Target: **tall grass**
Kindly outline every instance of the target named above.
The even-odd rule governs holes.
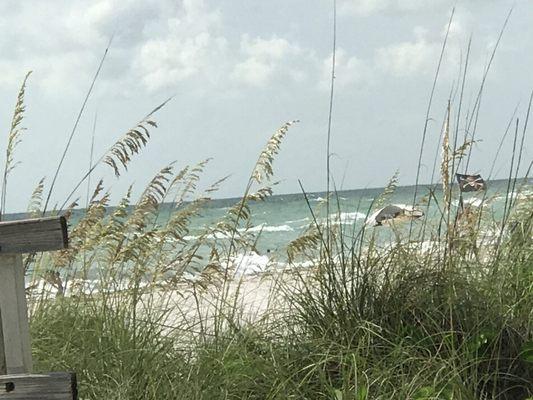
[[[118,176],[149,143],[151,131],[157,127],[156,112],[168,102],[163,102],[120,138],[83,173],[59,211],[70,219],[70,248],[54,253],[29,255],[26,259],[34,362],[38,371],[76,370],[82,399],[303,399],[524,400],[533,397],[533,199],[530,192],[522,191],[519,169],[526,135],[527,121],[519,141],[516,134],[504,216],[483,215],[483,208],[469,208],[457,213],[451,206],[455,193],[451,181],[465,157],[469,160],[473,137],[466,137],[459,143],[459,111],[455,130],[450,123],[454,105],[450,100],[442,133],[441,192],[430,186],[427,197],[441,213],[436,223],[405,227],[394,224],[385,228],[341,224],[339,202],[337,220],[328,211],[336,196],[327,196],[326,213],[307,202],[312,221],[297,239],[287,244],[287,270],[274,270],[256,279],[236,277],[238,254],[254,250],[261,233],[253,228],[253,204],[267,199],[272,194],[275,156],[294,121],[282,125],[269,139],[253,168],[242,197],[217,221],[191,236],[192,221],[206,210],[225,177],[199,192],[198,183],[210,159],[177,169],[173,163],[158,170],[137,199],[131,186],[116,205],[110,206],[110,191],[101,180],[94,186],[86,208],[79,210],[71,199],[97,167],[109,167]],[[366,211],[367,215],[389,202],[398,184],[398,172]],[[260,285],[266,305],[252,313],[244,301],[252,284]],[[45,182],[39,182],[30,199],[28,215],[41,215]],[[24,97],[18,94],[16,130],[22,121]],[[13,145],[8,144],[8,166],[12,164]]]

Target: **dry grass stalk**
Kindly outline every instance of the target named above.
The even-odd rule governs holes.
[[[446,122],[444,128],[443,134],[442,149],[442,155],[441,168],[440,170],[443,189],[444,203],[444,209],[449,212],[451,205],[450,177],[450,148],[449,144],[450,122],[450,114],[451,110],[450,105],[450,101],[448,101],[448,109]]]
[[[28,71],[19,90],[8,137],[8,141],[6,151],[6,158],[2,185],[0,211],[0,220],[2,213],[5,213],[8,175],[17,165],[14,161],[14,157],[13,157],[15,149],[21,140],[21,134],[26,128],[21,126],[26,108],[24,101],[26,87],[27,81],[32,71]]]
[[[267,144],[261,153],[252,172],[251,179],[255,180],[259,185],[265,180],[269,180],[273,175],[273,168],[272,164],[275,156],[279,153],[281,143],[291,126],[298,122],[298,120],[294,120],[288,122],[283,125],[272,135]]]
[[[43,197],[44,187],[44,182],[45,178],[42,178],[34,189],[30,197],[30,200],[27,208],[27,212],[29,216],[34,218],[38,217],[41,213],[41,209]]]

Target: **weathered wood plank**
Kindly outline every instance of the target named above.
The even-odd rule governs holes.
[[[27,253],[63,249],[68,247],[67,223],[65,217],[52,217],[48,218],[42,218],[4,222],[0,222],[0,253]]]
[[[0,254],[0,308],[2,315],[1,319],[5,359],[8,374],[31,372],[32,367],[31,350],[31,342],[29,332],[29,326],[27,314],[27,307],[24,284],[24,268],[22,262],[22,255],[18,254]]]
[[[0,376],[0,399],[21,400],[77,400],[77,388],[76,375],[73,373],[67,373],[60,372],[56,373],[11,375]]]

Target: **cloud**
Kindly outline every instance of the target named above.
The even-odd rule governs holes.
[[[406,41],[386,46],[376,50],[376,65],[380,70],[397,77],[404,77],[419,74],[424,74],[433,72],[440,51],[438,42],[430,42],[426,37],[426,31],[421,28],[415,28],[415,39],[412,41]]]
[[[138,52],[139,56],[134,67],[146,89],[153,91],[178,84],[183,81],[193,78],[201,78],[203,83],[209,84],[217,81],[221,77],[220,70],[227,58],[227,41],[221,32],[221,18],[218,12],[209,10],[202,0],[185,0],[179,14],[167,19],[159,18],[166,22],[155,37],[147,38],[141,45]]]
[[[361,16],[366,16],[371,14],[377,12],[381,11],[387,8],[387,3],[391,2],[388,0],[341,0],[339,3],[340,12],[346,14],[353,14]]]
[[[370,81],[372,76],[370,70],[365,62],[354,55],[349,55],[346,50],[342,48],[336,49],[335,84],[338,89],[352,85],[365,83]],[[332,58],[331,55],[322,60],[321,77],[319,87],[324,90],[329,90],[331,79]]]
[[[89,65],[93,59],[85,42],[79,41],[79,33],[85,28],[80,25],[75,33],[70,32],[69,25],[69,16],[71,9],[66,1],[52,13],[44,4],[36,1],[27,1],[17,5],[4,3],[5,9],[11,5],[15,6],[2,16],[0,38],[0,49],[2,56],[0,63],[0,84],[5,85],[11,85],[18,86],[25,71],[31,69],[35,71],[31,82],[51,90],[69,92],[67,79],[75,74],[79,77],[83,77],[86,69],[85,65]],[[90,42],[95,42],[93,37]]]
[[[453,5],[453,3],[447,0],[339,0],[339,9],[342,14],[361,16],[367,16],[379,13],[384,13],[413,12],[423,10],[431,11],[435,9],[435,7],[442,5]]]
[[[26,70],[34,70],[31,82],[53,96],[77,95],[86,90],[109,38],[114,35],[113,43],[94,95],[104,96],[110,93],[127,96],[138,92],[151,94],[185,89],[189,92],[212,93],[214,89],[264,88],[269,85],[285,85],[310,82],[322,89],[329,87],[330,57],[315,53],[316,43],[307,43],[277,34],[261,35],[256,32],[234,34],[223,14],[228,8],[218,9],[205,0],[102,0],[84,1],[58,0],[53,8],[41,0],[9,1],[0,3],[1,22],[0,29],[0,84],[18,86]],[[340,47],[337,53],[337,86],[341,87],[370,82],[380,73],[400,77],[433,71],[442,41],[442,32],[438,31],[431,33],[418,29],[412,39],[394,43],[377,43],[374,55],[360,56]],[[448,4],[448,0],[339,0],[340,11],[358,15],[417,11]],[[451,29],[451,39],[464,40],[466,33],[463,26],[469,26],[457,14]],[[448,55],[458,58],[458,46],[451,43]]]
[[[315,59],[313,51],[302,49],[298,44],[278,35],[254,36],[245,33],[233,37],[221,11],[208,4],[206,0],[95,0],[89,2],[62,0],[52,9],[39,0],[13,1],[1,4],[0,11],[5,11],[0,28],[0,50],[3,56],[0,62],[0,84],[18,86],[26,70],[34,70],[31,82],[51,96],[78,96],[86,90],[109,40],[113,36],[113,42],[93,97],[109,95],[127,96],[144,92],[150,94],[175,91],[179,88],[199,94],[241,86],[264,87],[275,82],[302,82],[319,69],[320,60]]]
[[[146,89],[153,91],[165,87],[173,86],[182,81],[200,76],[205,84],[215,82],[218,76],[216,66],[220,67],[224,60],[227,43],[225,37],[213,35],[208,31],[201,31],[194,34],[183,34],[189,24],[182,24],[180,20],[173,20],[169,21],[168,33],[165,37],[149,40],[142,45],[139,51],[139,58],[135,66]]]
[[[33,70],[32,83],[50,96],[60,97],[79,96],[86,90],[109,40],[113,36],[113,42],[93,97],[110,95],[127,96],[144,92],[150,94],[177,90],[185,85],[186,91],[201,93],[245,87],[258,88],[274,85],[300,84],[307,81],[320,82],[323,75],[323,60],[311,49],[278,34],[267,36],[244,33],[233,37],[221,11],[208,4],[206,0],[95,0],[88,2],[62,0],[52,9],[39,0],[15,1],[1,3],[0,11],[4,12],[0,32],[0,50],[3,56],[0,62],[0,84],[17,87],[27,70]],[[360,60],[341,51],[338,58],[339,83],[350,84],[360,79],[362,69]]]
[[[0,50],[3,56],[0,62],[0,84],[18,84],[25,70],[34,69],[33,82],[50,94],[60,91],[62,95],[86,89],[109,39],[114,36],[112,47],[98,85],[119,92],[126,88],[144,88],[150,92],[198,75],[211,78],[214,69],[209,65],[225,54],[226,41],[221,32],[220,16],[218,12],[210,10],[202,0],[185,0],[181,2],[170,0],[99,0],[88,2],[60,0],[52,6],[39,0],[29,0],[24,2],[12,1],[2,2],[2,23],[0,27]]]
[[[290,43],[287,39],[274,36],[269,39],[264,39],[260,37],[252,38],[245,33],[241,38],[240,52],[244,59],[235,65],[232,76],[237,81],[243,82],[249,85],[261,87],[266,85],[272,81],[275,77],[284,77],[296,82],[306,80],[305,63],[313,54],[303,51],[298,45]]]

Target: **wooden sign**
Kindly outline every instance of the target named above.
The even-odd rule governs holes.
[[[29,253],[56,250],[67,248],[68,244],[67,224],[64,217],[51,217],[16,221],[0,222],[0,399],[76,399],[76,391],[72,389],[72,374],[64,373],[38,375],[30,374],[32,370],[31,345],[25,292],[24,269],[22,261],[22,253]]]

